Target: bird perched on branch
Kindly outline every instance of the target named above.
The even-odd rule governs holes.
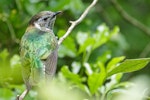
[[[56,19],[56,15],[60,14],[61,12],[42,11],[34,16],[33,16],[29,22],[29,26],[27,27],[26,31],[21,40],[21,49],[20,53],[22,65],[22,72],[24,81],[26,85],[26,89],[21,95],[17,97],[19,99],[17,100],[22,100],[29,91],[30,90],[32,86],[37,85],[40,81],[44,79],[48,80],[52,78],[54,75],[56,70],[57,60],[57,52],[58,46],[57,39],[53,32],[53,27]]]

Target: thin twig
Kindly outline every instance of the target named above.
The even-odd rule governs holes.
[[[116,0],[110,0],[114,7],[115,7],[116,11],[118,11],[121,16],[127,21],[142,31],[147,35],[150,37],[150,31],[149,27],[148,27],[142,23],[140,22],[136,19],[128,14],[119,4]]]
[[[59,45],[64,41],[66,37],[69,37],[67,36],[71,33],[75,26],[79,24],[86,16],[91,8],[96,4],[98,0],[93,0],[93,1],[86,9],[79,18],[75,21],[70,21],[71,25],[68,29],[66,33],[59,39],[58,44]]]

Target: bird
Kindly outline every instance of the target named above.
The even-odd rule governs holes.
[[[44,79],[46,80],[50,80],[54,77],[56,70],[57,65],[57,61],[58,41],[53,31],[54,24],[56,19],[56,16],[62,12],[60,11],[56,12],[48,11],[41,11],[32,17],[29,23],[24,35],[22,36],[20,46],[20,54],[22,66],[22,74],[24,82],[26,86],[26,90],[19,96],[17,96],[18,100],[22,100],[27,94],[32,87],[37,85],[40,81]]]

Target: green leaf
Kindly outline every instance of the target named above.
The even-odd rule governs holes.
[[[97,29],[98,30],[93,36],[93,37],[95,41],[95,43],[93,47],[95,49],[103,44],[107,42],[108,38],[110,37],[109,28],[104,24],[100,25],[97,27]]]
[[[95,73],[91,74],[88,78],[88,85],[90,89],[91,94],[94,94],[102,84],[102,80],[103,82],[101,75],[98,73]]]
[[[19,55],[14,54],[10,59],[9,55],[10,56],[8,51],[9,50],[5,49],[1,52],[0,53],[0,86],[2,86],[6,87],[11,84],[22,84],[23,82],[21,70],[21,64]]]
[[[107,73],[107,77],[108,77],[114,74],[120,73],[124,73],[131,72],[139,70],[143,68],[149,63],[150,59],[150,58],[144,58],[140,59],[128,59],[121,63],[109,72]]]
[[[133,83],[129,82],[122,82],[118,84],[117,84],[112,87],[113,89],[122,88],[128,88],[134,85]]]
[[[21,64],[19,55],[14,55],[10,60],[11,74],[12,80],[9,82],[15,84],[19,84],[23,83],[22,74],[23,73],[19,73],[17,72],[21,72]]]
[[[105,91],[107,92],[111,90],[112,90],[113,87],[117,84],[119,84],[120,80],[121,79],[123,74],[121,73],[113,75],[110,77],[106,79],[109,79],[109,81],[105,81]]]
[[[0,61],[2,62],[6,60],[9,55],[8,51],[9,50],[5,49],[4,50],[0,52]]]
[[[100,25],[97,27],[97,29],[98,31],[93,35],[94,41],[95,39],[95,45],[94,43],[93,49],[95,49],[99,47],[105,43],[110,40],[110,37],[111,39],[114,35],[118,34],[119,30],[120,29],[116,26],[115,28],[114,26],[114,29],[110,31],[108,27],[104,24]]]
[[[58,56],[59,54],[59,57],[69,56],[70,57],[75,57],[77,53],[76,45],[74,39],[71,37],[67,37],[63,42],[62,45],[60,45],[58,54],[59,52]],[[59,30],[58,35],[57,33],[58,37],[64,36],[62,35],[66,32],[63,30]],[[71,44],[71,45],[70,46],[70,44]]]
[[[99,62],[98,61],[98,65],[100,68],[100,73],[96,73],[96,72],[91,74],[91,75],[88,76],[88,84],[91,94],[95,94],[97,91],[99,87],[101,87],[105,79],[106,75],[105,69],[103,65]]]
[[[75,44],[74,40],[70,37],[69,37],[62,43],[64,44],[60,45],[59,50],[59,57],[69,56],[70,57],[75,57],[77,53],[76,45]],[[71,44],[71,45],[70,46],[70,44]]]
[[[85,51],[92,46],[95,42],[95,40],[94,39],[89,37],[84,43],[85,44],[81,45],[78,52],[79,54]]]
[[[83,5],[82,0],[71,0],[70,5],[70,7],[71,11],[75,14],[80,14],[82,11],[84,7],[84,3]]]
[[[111,56],[111,51],[107,51],[109,50],[105,51],[104,50],[103,54],[98,57],[97,61],[100,61],[105,64],[111,57],[112,55]]]
[[[121,61],[125,59],[125,56],[121,56],[123,57],[116,57],[114,58],[110,61],[109,62],[107,65],[106,69],[107,73],[114,69],[116,67],[116,63],[117,64]]]
[[[119,28],[120,27],[116,26],[112,29],[114,30],[111,30],[110,34],[113,35],[114,35],[118,34],[119,30]]]
[[[70,37],[68,37],[64,40],[66,41],[63,41],[63,45],[70,50],[71,50],[75,55],[77,51],[74,39]],[[70,44],[71,44],[71,45],[70,46]]]
[[[13,96],[14,98],[15,96],[11,90],[7,88],[0,88],[0,96],[1,100],[11,100]]]
[[[61,71],[66,78],[72,82],[77,84],[82,82],[82,80],[78,74],[75,74],[69,71],[68,66],[63,66],[61,70]]]

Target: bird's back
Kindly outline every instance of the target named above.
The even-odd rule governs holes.
[[[40,78],[44,77],[45,71],[45,67],[55,67],[53,66],[45,66],[43,62],[43,60],[47,60],[51,54],[55,51],[57,51],[57,40],[54,34],[50,31],[42,31],[35,28],[33,28],[29,30],[31,31],[26,31],[26,32],[22,38],[21,41],[21,53],[20,51],[22,64],[23,72],[23,76],[25,81],[29,80],[31,82],[28,84],[34,84],[38,83],[39,79],[42,79]]]

